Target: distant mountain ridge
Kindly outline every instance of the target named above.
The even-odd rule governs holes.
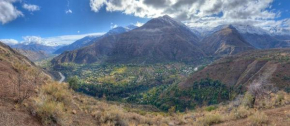
[[[94,41],[98,40],[100,36],[87,36],[83,38],[79,40],[78,40],[73,43],[69,45],[64,46],[60,48],[53,52],[55,54],[60,54],[64,52],[65,51],[69,51],[81,48],[81,47],[89,45],[94,39]]]
[[[195,62],[199,60],[210,56],[217,57],[234,55],[242,52],[257,49],[285,48],[290,47],[290,42],[287,35],[285,35],[279,39],[279,37],[271,35],[269,32],[261,28],[249,25],[236,24],[230,25],[223,25],[210,29],[196,28],[198,29],[191,29],[182,23],[173,19],[166,15],[161,17],[151,19],[141,27],[135,29],[130,31],[109,36],[105,35],[96,42],[95,41],[89,46],[84,47],[80,49],[70,51],[62,54],[52,60],[53,64],[57,64],[67,62],[72,62],[81,64],[86,63],[104,62],[111,63],[149,63],[172,62]],[[109,35],[112,32],[108,32]]]
[[[290,40],[290,32],[288,35],[286,34],[281,35],[277,33],[272,33],[268,31],[261,28],[249,25],[237,24],[232,24],[231,26],[235,28],[241,35],[245,41],[246,41],[256,48],[259,49],[281,48],[286,48],[290,47],[290,43],[286,41],[289,40]],[[219,31],[228,26],[229,25],[222,25],[212,28],[201,28],[195,27],[197,28],[191,28],[191,30],[195,33],[200,35],[200,38],[205,38],[209,36],[218,31]]]
[[[21,44],[11,45],[12,48],[17,49],[28,50],[32,51],[37,52],[41,51],[47,53],[47,54],[51,54],[56,50],[62,46],[46,46],[41,44],[33,43],[28,44],[22,43]]]
[[[118,27],[114,28],[105,34],[101,36],[87,36],[79,40],[78,40],[71,44],[60,48],[53,53],[56,54],[60,54],[66,51],[70,51],[82,48],[83,47],[88,46],[101,39],[102,38],[112,35],[115,35],[130,31],[131,30],[137,28],[137,26],[131,25],[130,26],[124,27]]]
[[[46,58],[50,57],[50,55],[42,51],[37,51],[39,52],[29,50],[17,49],[15,49],[16,51],[25,56],[30,60],[33,61],[33,62],[42,60]]]
[[[242,52],[250,50],[254,50],[255,48],[243,39],[243,38],[240,34],[236,29],[236,28],[231,25],[229,25],[222,29],[203,39],[201,42],[203,44],[202,47],[207,54],[210,55],[216,56],[229,55],[233,55]]]

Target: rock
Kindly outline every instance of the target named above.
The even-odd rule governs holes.
[[[76,114],[77,113],[76,110],[72,110],[72,114]]]

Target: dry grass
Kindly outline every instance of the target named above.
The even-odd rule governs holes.
[[[257,126],[264,124],[268,124],[269,119],[268,118],[268,117],[265,113],[261,112],[256,112],[251,116],[249,117],[249,121],[250,120],[252,125]]]
[[[66,85],[54,82],[42,86],[40,89],[40,92],[38,96],[34,98],[32,98],[31,107],[32,113],[36,115],[40,118],[43,123],[47,125],[49,124],[51,125],[53,124],[68,125],[72,122],[69,116],[67,116],[68,110],[68,106],[64,106],[69,104],[71,100],[71,95]]]
[[[229,114],[229,119],[233,119],[233,120],[245,118],[249,116],[250,114],[251,116],[251,111],[245,107],[243,106],[241,106],[231,111],[230,116]]]
[[[250,121],[252,125],[260,125],[269,123],[268,118],[265,114],[255,110],[264,102],[269,106],[276,107],[277,103],[280,105],[286,105],[288,103],[289,94],[282,92],[273,95],[267,99],[259,99],[253,108],[248,107],[252,99],[249,95],[245,95],[243,99],[241,99],[242,104],[238,106],[234,106],[230,104],[199,108],[193,111],[188,111],[185,113],[172,113],[172,114],[160,112],[150,112],[139,110],[135,108],[125,108],[123,105],[111,104],[105,101],[96,100],[92,97],[89,97],[82,94],[75,93],[69,90],[67,84],[50,83],[39,88],[39,92],[37,97],[31,99],[32,112],[40,118],[43,124],[52,125],[95,125],[110,126],[119,125],[123,126],[154,125],[158,126],[179,125],[202,125],[206,126],[216,124],[246,119]],[[272,105],[269,101],[275,101]],[[142,115],[141,113],[136,111],[142,111]],[[75,112],[72,113],[73,109]]]
[[[217,124],[218,123],[223,122],[223,119],[221,115],[217,113],[216,114],[210,113],[206,114],[205,116],[198,119],[197,122],[199,125],[208,126],[213,124]]]

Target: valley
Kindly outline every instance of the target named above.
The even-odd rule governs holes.
[[[0,31],[0,126],[126,126],[234,126],[290,126],[290,18],[285,18],[284,11],[271,9],[285,6],[275,1],[257,1],[253,0],[241,2],[235,1],[193,1],[171,0],[160,1],[144,0],[121,1],[106,0],[72,1],[68,0],[57,4],[46,2],[41,6],[25,4],[29,1],[5,0],[0,2],[0,29],[4,28],[7,32],[4,39]],[[47,17],[39,19],[39,14],[43,9]],[[24,18],[8,25],[5,24],[19,17]],[[7,12],[18,12],[13,16]],[[36,18],[41,24],[36,21],[29,25]],[[47,8],[55,8],[52,12]],[[60,5],[67,7],[59,9]],[[38,28],[32,27],[35,23]],[[230,13],[224,10],[232,10]],[[16,27],[20,32],[15,31]]]

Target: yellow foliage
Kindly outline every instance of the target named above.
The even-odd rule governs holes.
[[[113,71],[112,71],[110,75],[119,74],[125,73],[125,72],[127,69],[127,67],[120,67],[122,68],[118,68]]]

